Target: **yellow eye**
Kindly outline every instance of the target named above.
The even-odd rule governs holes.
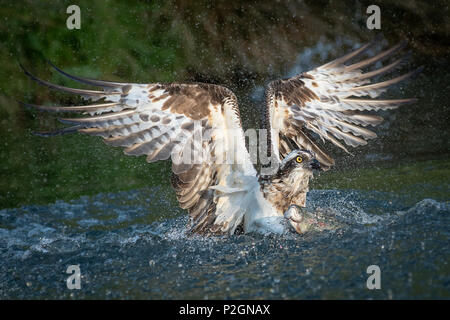
[[[300,163],[303,161],[302,157],[298,156],[296,159],[297,162]]]

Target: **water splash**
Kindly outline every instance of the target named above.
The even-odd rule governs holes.
[[[393,297],[438,297],[448,282],[448,274],[443,272],[448,256],[448,228],[450,208],[449,203],[425,198],[409,208],[397,196],[386,193],[330,190],[311,191],[308,197],[308,210],[338,224],[340,228],[319,232],[313,232],[300,236],[294,233],[264,236],[256,234],[209,238],[186,235],[187,216],[183,214],[166,219],[167,212],[179,212],[174,202],[167,206],[167,199],[155,190],[151,190],[154,197],[151,211],[147,200],[149,189],[91,196],[68,202],[59,201],[47,206],[28,206],[0,211],[0,298],[70,298],[74,297],[95,298],[238,298],[389,298],[387,289],[375,292],[365,289],[365,268],[373,263],[379,265],[383,273],[383,282]],[[67,289],[65,283],[67,265],[79,264],[83,275],[82,290],[74,292]],[[144,217],[154,214],[159,218],[154,217],[148,221]]]

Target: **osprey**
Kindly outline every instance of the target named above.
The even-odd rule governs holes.
[[[367,144],[367,140],[375,138],[376,134],[365,127],[379,125],[384,118],[366,112],[393,109],[417,99],[375,99],[389,87],[418,72],[421,68],[386,81],[372,83],[370,79],[395,70],[405,59],[400,58],[383,67],[363,73],[362,69],[390,56],[404,46],[399,44],[374,56],[352,64],[350,60],[368,49],[372,42],[336,60],[290,78],[271,82],[266,89],[264,125],[267,130],[267,154],[276,168],[268,175],[259,174],[246,147],[236,96],[227,88],[217,85],[202,83],[159,83],[143,84],[102,81],[70,75],[51,64],[54,69],[73,80],[102,89],[98,90],[75,89],[40,80],[24,69],[25,73],[40,84],[60,91],[77,94],[97,104],[61,107],[23,104],[44,111],[85,113],[88,117],[60,118],[61,122],[72,125],[59,130],[40,134],[46,136],[76,132],[102,137],[108,145],[124,147],[127,155],[145,155],[148,163],[172,158],[172,181],[180,206],[188,211],[190,216],[189,231],[209,235],[234,234],[238,229],[247,232],[284,232],[285,218],[299,234],[306,231],[303,214],[309,182],[315,170],[326,170],[334,165],[334,160],[317,146],[309,133],[313,133],[323,141],[328,141],[347,152],[347,146],[355,147]]]

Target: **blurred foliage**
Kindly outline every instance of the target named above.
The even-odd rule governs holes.
[[[123,157],[121,150],[107,147],[99,139],[77,135],[45,139],[31,135],[31,131],[60,126],[55,117],[25,110],[16,103],[16,99],[39,104],[58,104],[67,105],[79,102],[78,98],[60,94],[38,86],[23,75],[19,67],[19,61],[39,77],[62,85],[79,86],[49,71],[46,58],[70,73],[101,79],[132,82],[179,81],[203,81],[225,84],[238,94],[246,126],[258,126],[259,119],[245,116],[259,109],[246,96],[255,85],[263,85],[269,80],[286,74],[304,48],[315,44],[320,39],[334,39],[341,35],[365,43],[376,34],[365,27],[366,9],[374,1],[250,1],[246,2],[214,1],[28,1],[13,2],[1,0],[0,5],[0,61],[0,133],[1,137],[0,170],[0,207],[12,207],[27,203],[44,203],[60,199],[70,199],[80,195],[142,187],[149,184],[169,184],[169,163],[147,165],[143,158]],[[443,71],[449,57],[449,6],[447,1],[386,1],[378,4],[382,7],[382,33],[391,43],[403,38],[408,39],[419,63],[433,63],[430,73]],[[433,121],[431,132],[436,139],[427,152],[443,153],[448,147],[447,138],[438,134],[449,123],[444,111],[437,117],[415,119],[421,105],[412,110],[409,122],[413,127],[416,120],[423,129],[423,120]],[[440,97],[431,92],[427,98],[429,110],[440,101],[446,101],[448,73],[442,72],[443,79],[427,78],[439,88],[444,88]],[[81,30],[66,29],[66,7],[75,3],[81,7]],[[414,145],[417,135],[396,135],[394,139],[411,139],[396,143]],[[379,139],[379,148],[383,148],[387,140]],[[418,87],[410,87],[410,91],[419,91]],[[349,48],[339,48],[343,52]]]
[[[431,198],[436,200],[449,201],[450,179],[450,164],[448,160],[432,160],[409,162],[394,165],[384,164],[361,170],[352,170],[347,168],[334,170],[320,174],[320,176],[312,181],[311,189],[352,189],[369,191],[374,190],[388,192],[393,192],[399,194],[408,194],[410,205],[425,198]]]

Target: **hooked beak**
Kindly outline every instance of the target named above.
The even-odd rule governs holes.
[[[313,159],[310,164],[311,169],[318,170],[322,169],[321,168],[320,162],[318,160],[314,159]]]

